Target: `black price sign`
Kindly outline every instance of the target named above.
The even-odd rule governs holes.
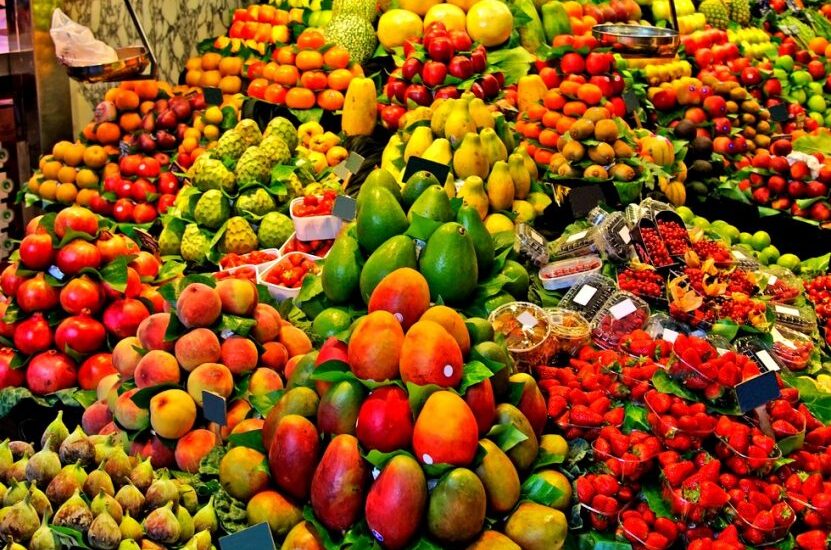
[[[450,172],[450,166],[442,164],[419,157],[412,156],[408,161],[404,169],[403,181],[406,183],[412,175],[420,171],[426,171],[432,173],[442,185],[445,183]]]
[[[209,391],[203,390],[202,396],[203,398],[203,409],[205,418],[210,422],[214,422],[221,426],[227,425],[227,404],[225,398]]]

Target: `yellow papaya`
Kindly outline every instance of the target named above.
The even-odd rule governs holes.
[[[342,115],[342,129],[347,136],[371,135],[376,125],[377,113],[377,93],[373,79],[357,77],[350,81],[345,98]]]

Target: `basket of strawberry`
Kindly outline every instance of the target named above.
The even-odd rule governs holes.
[[[618,536],[629,541],[634,550],[666,550],[674,544],[687,525],[682,522],[675,522],[671,519],[657,516],[650,508],[646,502],[640,502],[636,505],[628,507],[620,512],[619,521]]]
[[[745,476],[750,474],[765,475],[773,470],[777,462],[782,456],[782,452],[773,438],[765,434],[757,427],[738,422],[727,416],[721,416],[716,425],[715,434],[719,441],[715,446],[716,455],[724,461],[726,467],[736,475]]]
[[[727,515],[733,518],[739,529],[741,538],[749,545],[771,545],[784,539],[796,520],[796,514],[789,504],[784,501],[780,486],[770,484],[763,480],[750,478],[744,478],[738,481],[736,488],[730,490],[730,499],[727,510]]]
[[[831,529],[831,482],[825,481],[821,473],[794,472],[784,479],[784,485],[788,502],[801,520],[809,529]]]
[[[617,523],[618,514],[625,504],[629,502],[640,486],[636,483],[621,484],[613,475],[604,473],[586,473],[577,478],[574,483],[577,499],[581,509],[587,511],[592,528],[601,531],[606,531],[614,527]]]
[[[704,451],[696,453],[692,459],[684,459],[677,451],[664,451],[658,455],[663,483],[663,496],[673,514],[685,521],[693,523],[702,523],[718,515],[731,498],[728,493],[722,486],[720,480],[721,462]]]
[[[708,413],[703,403],[690,403],[679,397],[654,390],[650,390],[645,396],[644,400],[648,410],[647,420],[652,428],[653,433],[659,437],[664,445],[670,449],[680,452],[686,452],[701,447],[702,442],[712,434],[716,424],[716,419]]]
[[[655,458],[661,450],[660,441],[654,436],[638,430],[632,430],[629,434],[625,434],[616,427],[609,426],[601,429],[598,438],[592,443],[595,459],[602,461],[607,470],[623,482],[635,481],[641,478],[653,468]]]
[[[342,219],[332,214],[337,193],[328,189],[321,195],[308,195],[294,199],[290,204],[290,214],[295,226],[295,237],[302,241],[309,241],[334,239],[340,230],[342,223]]]
[[[282,300],[295,297],[299,292],[305,277],[309,274],[316,274],[319,270],[319,266],[315,263],[316,257],[296,252],[287,255],[276,262],[259,275],[259,282],[265,285],[273,297],[278,300]]]

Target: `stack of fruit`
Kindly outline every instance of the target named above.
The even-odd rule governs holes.
[[[193,57],[187,60],[185,67],[185,81],[189,86],[212,87],[217,87],[225,94],[235,94],[240,92],[242,88],[242,78],[246,76],[246,60],[240,56],[224,56],[216,52],[206,52],[199,56]]]
[[[27,386],[33,394],[44,395],[77,386],[85,390],[95,389],[101,377],[114,372],[107,346],[107,336],[118,339],[132,334],[149,313],[163,309],[163,300],[151,283],[159,274],[160,262],[148,252],[140,252],[135,242],[125,236],[99,229],[98,219],[89,210],[79,207],[69,207],[59,212],[35,219],[30,224],[18,250],[19,261],[6,268],[0,278],[0,287],[9,301],[4,304],[3,336],[15,348],[3,350],[3,387]],[[24,369],[18,361],[29,357]]]

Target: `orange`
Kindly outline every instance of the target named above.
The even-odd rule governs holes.
[[[546,147],[555,148],[557,145],[559,139],[559,135],[554,130],[546,129],[540,132],[539,139],[540,144]]]
[[[581,18],[574,17],[570,17],[570,24],[572,29],[572,33],[579,36],[585,33],[588,29],[585,24]]]
[[[602,89],[595,84],[587,83],[586,84],[582,84],[578,90],[578,98],[582,101],[589,105],[596,105],[600,103],[603,97]]]
[[[529,106],[526,113],[528,120],[533,122],[541,120],[546,111],[545,107],[537,103]]]
[[[78,195],[78,190],[73,183],[62,183],[57,187],[55,199],[59,202],[68,205],[73,203]]]
[[[272,81],[274,81],[274,75],[276,71],[280,68],[279,64],[273,61],[272,61],[265,64],[262,71],[262,77]]]
[[[121,89],[117,95],[115,100],[115,104],[118,109],[122,111],[129,110],[134,110],[139,107],[140,99],[137,93],[131,90],[127,90]]]
[[[580,86],[580,84],[573,81],[565,80],[560,83],[559,91],[564,95],[571,98],[576,97]]]
[[[326,90],[319,93],[317,97],[317,102],[319,106],[325,110],[333,111],[341,109],[344,103],[344,96],[340,91],[332,90]]]
[[[118,155],[120,152],[119,148],[115,145],[109,144],[103,146],[108,156],[111,157]]]
[[[43,199],[50,200],[55,200],[56,192],[57,194],[58,183],[56,180],[48,179],[41,182],[38,188],[38,193]]]
[[[106,144],[110,144],[118,142],[121,136],[121,132],[119,126],[110,122],[103,122],[96,127],[96,138],[99,143]]]
[[[52,155],[55,160],[62,161],[66,153],[73,145],[73,143],[69,141],[64,140],[56,143],[53,147],[52,151]]]
[[[350,69],[354,77],[363,77],[364,75],[363,69],[361,65],[356,63],[351,66]]]
[[[85,150],[85,146],[80,143],[74,143],[67,147],[63,155],[63,160],[66,165],[74,167],[80,165],[83,161],[83,157]],[[118,129],[116,125],[112,123],[103,123],[105,124],[109,124]]]
[[[583,103],[579,101],[572,101],[565,103],[562,110],[564,115],[577,118],[581,117],[587,110],[587,106]]]
[[[297,44],[298,48],[315,50],[321,48],[326,42],[323,34],[320,30],[309,28],[302,32],[297,39]]]
[[[333,69],[344,69],[349,66],[350,58],[349,52],[341,46],[336,45],[327,50],[324,54],[323,58],[326,66]]]
[[[818,55],[824,55],[825,51],[829,45],[828,40],[823,37],[818,36],[810,40],[808,44],[808,48],[814,53]]]
[[[302,86],[316,92],[326,89],[327,84],[327,78],[325,73],[321,71],[306,71],[301,76],[301,82]]]
[[[70,166],[62,166],[58,172],[58,181],[62,183],[74,183],[76,179],[78,170],[74,167]]]
[[[57,160],[51,160],[45,163],[44,163],[41,169],[44,178],[49,179],[57,179],[59,171],[63,168],[63,164]]]
[[[135,90],[135,86],[137,81],[124,81],[120,83],[119,88],[123,90],[128,90],[133,91]]]
[[[224,75],[230,75],[235,76],[241,74],[242,68],[243,63],[241,58],[237,57],[223,57],[220,62],[219,67],[220,73]]]
[[[139,107],[139,111],[143,116],[150,112],[154,109],[155,105],[154,101],[147,100],[142,102]],[[200,79],[201,77],[201,70],[200,72]]]
[[[328,87],[334,90],[345,91],[348,87],[350,82],[353,77],[352,73],[347,69],[336,69],[328,74]]]
[[[524,136],[530,139],[537,139],[541,132],[541,128],[540,124],[536,123],[527,123],[525,129]]]
[[[293,65],[295,61],[295,55],[293,47],[289,46],[283,46],[276,51],[276,61],[282,65]]]
[[[286,92],[287,92],[286,88],[279,84],[271,84],[265,89],[264,96],[265,101],[271,102],[277,104],[282,104],[285,102]]]
[[[554,37],[552,44],[555,48],[564,46],[568,46],[573,45],[575,38],[572,34],[562,34]]]
[[[199,84],[202,87],[218,87],[221,77],[220,72],[216,70],[203,71]]]
[[[553,152],[542,148],[538,148],[535,152],[533,156],[535,162],[539,165],[545,166],[549,164],[553,156]]]
[[[187,70],[185,77],[185,82],[190,86],[199,86],[201,79],[203,74],[201,70]]]
[[[285,10],[278,9],[275,16],[274,25],[287,25],[289,22],[289,12]]]
[[[196,56],[190,58],[186,61],[185,68],[187,70],[192,70],[201,69],[202,64],[201,57]]]
[[[542,120],[543,126],[547,128],[555,128],[558,121],[561,118],[562,114],[556,111],[549,111],[543,116]]]
[[[567,116],[562,116],[558,121],[556,127],[556,131],[561,135],[565,134],[571,126],[575,121],[575,119]]]
[[[83,137],[88,141],[95,141],[95,129],[96,123],[91,121],[85,125],[82,131]]]
[[[137,130],[141,127],[142,123],[142,118],[138,113],[134,112],[127,112],[122,114],[119,120],[119,124],[125,132],[132,132]]]
[[[141,100],[155,100],[159,94],[159,85],[157,81],[153,80],[146,80],[142,81],[138,81],[136,85],[135,90]]]
[[[573,0],[569,0],[562,3],[566,12],[569,17],[583,17],[583,9],[582,5],[578,2]]]
[[[113,162],[108,162],[110,163],[106,164],[103,170],[102,177],[105,178],[111,176],[120,175],[120,169],[118,164]]]
[[[98,175],[89,168],[85,168],[78,171],[75,177],[75,182],[78,187],[84,189],[97,189],[99,181]]]
[[[275,72],[271,80],[279,84],[286,86],[294,86],[298,83],[300,76],[298,69],[292,65],[281,65]]]
[[[96,169],[104,166],[108,160],[108,156],[103,147],[95,145],[86,148],[83,155],[83,159],[84,163],[87,167]]]
[[[183,136],[185,138],[192,137],[198,141],[201,137],[201,133],[198,129],[194,128],[188,128],[184,131]]]
[[[286,105],[291,108],[306,109],[312,108],[315,104],[315,94],[310,90],[296,87],[289,89],[285,97]]]
[[[220,80],[219,85],[220,90],[225,94],[235,94],[241,92],[242,82],[239,76],[232,76],[228,75],[230,76],[225,76]]]
[[[76,198],[76,203],[81,206],[89,207],[93,199],[99,195],[98,191],[94,189],[80,189]]]
[[[565,100],[560,92],[556,89],[547,91],[543,99],[544,106],[552,110],[557,110],[562,109],[563,105],[565,104]]]
[[[189,153],[193,151],[199,145],[198,140],[192,137],[186,137],[182,142],[181,149]]]
[[[295,60],[296,67],[302,71],[313,70],[319,69],[323,67],[323,57],[319,52],[311,50],[306,50],[298,53]]]
[[[104,97],[104,100],[107,101],[115,102],[115,100],[117,96],[120,92],[120,88],[115,87],[107,90]]]
[[[218,53],[212,52],[205,52],[202,57],[202,70],[214,70],[218,68],[223,57]]]
[[[264,95],[265,90],[270,83],[266,79],[260,78],[256,78],[251,81],[247,89],[247,94],[252,97],[262,99]]]

